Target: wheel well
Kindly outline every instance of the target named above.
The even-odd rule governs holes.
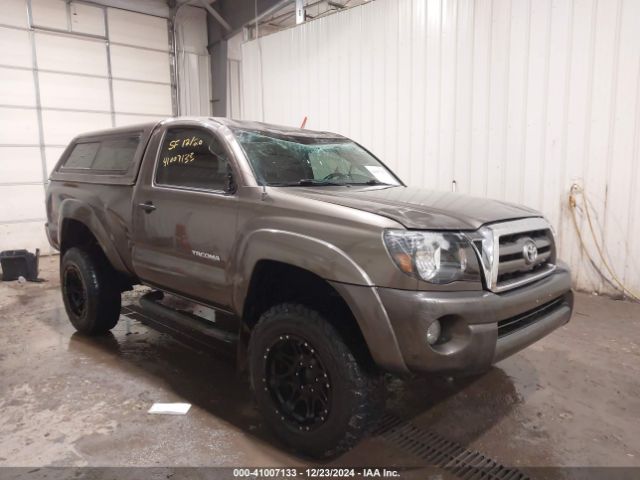
[[[60,252],[62,256],[69,248],[78,247],[88,251],[92,251],[96,249],[102,250],[98,243],[97,239],[86,225],[79,221],[71,219],[67,219],[63,221],[60,236]]]
[[[88,253],[105,268],[109,270],[114,280],[118,283],[119,287],[122,291],[130,290],[135,282],[135,280],[124,274],[116,271],[112,266],[100,244],[95,236],[85,224],[79,221],[71,219],[67,219],[63,221],[60,237],[60,258],[62,258],[67,250],[74,247],[80,248]]]
[[[270,260],[262,260],[257,263],[254,269],[243,310],[243,340],[247,341],[251,331],[258,321],[261,315],[272,306],[287,302],[303,304],[318,311],[327,319],[343,338],[358,358],[368,364],[373,365],[372,358],[359,326],[348,305],[336,290],[325,280],[319,276],[307,270],[284,263]]]

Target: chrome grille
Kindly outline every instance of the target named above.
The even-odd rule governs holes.
[[[508,285],[513,282],[548,269],[550,264],[555,264],[555,251],[552,232],[548,229],[521,232],[499,237],[499,253],[497,287]],[[535,245],[537,253],[534,260],[527,259],[524,250],[528,244]]]
[[[473,234],[471,239],[481,259],[485,276],[485,282],[488,289],[495,292],[505,291],[537,280],[549,274],[555,269],[556,255],[554,238],[550,226],[544,218],[531,218],[526,219],[494,224],[484,227]]]

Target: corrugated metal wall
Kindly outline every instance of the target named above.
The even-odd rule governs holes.
[[[569,187],[575,182],[584,187],[590,202],[597,239],[607,247],[608,259],[616,274],[636,291],[640,290],[640,171],[640,0],[377,0],[370,3],[247,43],[243,45],[243,118],[297,126],[308,115],[307,128],[332,130],[351,137],[367,146],[391,166],[407,183],[448,190],[455,179],[458,191],[522,203],[542,210],[558,230],[561,255],[573,266],[577,287],[588,290],[611,291],[581,250],[568,208]],[[591,256],[602,266],[581,211],[577,212]]]

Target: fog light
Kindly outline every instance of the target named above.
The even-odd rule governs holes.
[[[434,345],[438,340],[440,336],[441,332],[441,326],[440,321],[436,320],[430,324],[427,330],[427,341],[429,345]]]

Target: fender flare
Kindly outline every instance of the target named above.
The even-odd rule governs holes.
[[[115,247],[109,235],[93,210],[84,203],[75,199],[66,199],[60,204],[58,218],[58,244],[62,247],[62,237],[64,220],[75,220],[82,224],[93,234],[102,250],[114,269],[123,272],[129,272]]]
[[[393,329],[385,308],[381,301],[374,283],[364,269],[345,252],[336,246],[323,240],[294,232],[268,228],[255,231],[243,239],[234,257],[239,259],[235,269],[236,273],[233,288],[233,300],[234,309],[242,318],[252,276],[257,263],[262,260],[273,260],[303,269],[314,274],[328,282],[338,292],[353,314],[375,362],[386,370],[401,373],[408,372]],[[368,306],[364,309],[360,302],[366,302]]]

